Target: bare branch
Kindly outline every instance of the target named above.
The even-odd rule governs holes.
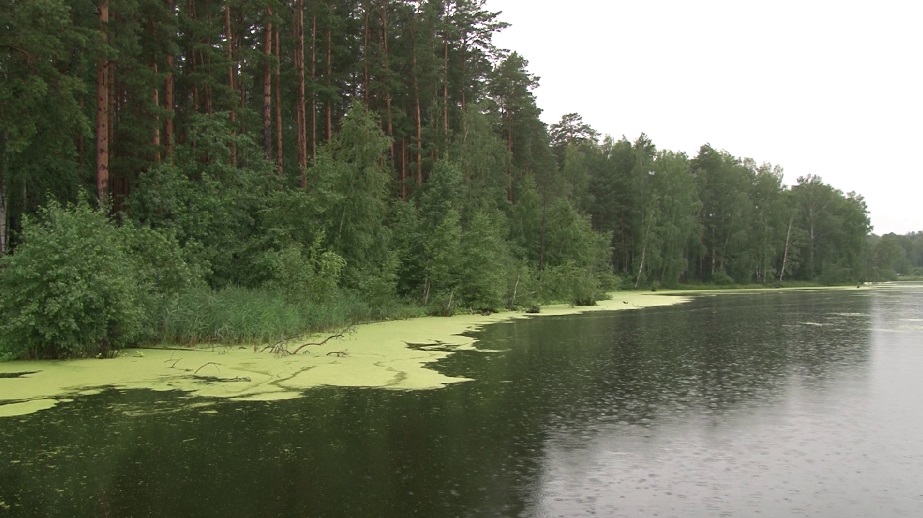
[[[209,365],[215,365],[219,372],[220,373],[219,363],[213,362],[207,362],[194,371],[193,375],[197,375],[200,370]]]
[[[332,339],[337,338],[342,338],[348,332],[352,330],[353,326],[349,326],[335,334],[329,336],[323,340],[319,342],[311,342],[303,344],[297,347],[291,354],[296,354],[304,348],[308,346],[321,346],[325,344]]]
[[[267,350],[270,350],[275,353],[285,349],[284,344],[294,339],[296,337],[286,337],[273,344],[268,345],[259,350],[263,352]],[[256,348],[253,349],[256,350]]]
[[[265,346],[260,350],[261,352],[269,350],[275,354],[284,355],[293,355],[298,353],[309,346],[322,346],[331,340],[338,338],[342,338],[349,333],[354,332],[355,326],[349,325],[334,334],[328,336],[324,339],[318,342],[310,342],[299,345],[293,350],[289,350],[286,344],[294,338],[284,338],[273,344]]]

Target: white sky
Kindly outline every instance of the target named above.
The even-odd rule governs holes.
[[[496,45],[520,52],[529,62],[529,71],[540,77],[540,86],[535,92],[546,123],[555,123],[564,113],[575,112],[601,133],[633,140],[644,131],[660,149],[684,151],[692,158],[705,142],[732,154],[783,166],[787,185],[795,184],[797,177],[813,173],[843,192],[856,191],[866,199],[875,233],[923,231],[923,161],[916,155],[923,147],[923,2],[912,0],[851,1],[799,0],[568,0],[564,2],[529,0],[487,0],[486,9],[502,12],[500,19],[513,24],[495,37]]]

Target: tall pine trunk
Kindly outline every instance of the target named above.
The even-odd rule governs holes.
[[[266,20],[264,25],[263,44],[264,65],[263,70],[263,136],[264,158],[268,161],[272,154],[272,54],[273,40],[272,15],[271,4],[267,1],[266,12]]]
[[[6,220],[7,216],[6,211],[6,196],[4,178],[0,175],[0,257],[2,257],[6,251],[7,235],[7,229]]]
[[[401,164],[401,196],[403,200],[406,200],[408,196],[407,181],[407,164],[408,156],[406,142],[407,144],[407,138],[405,137],[401,139],[401,157],[402,155]]]
[[[370,74],[369,70],[370,52],[369,46],[370,44],[370,25],[369,20],[370,16],[369,12],[370,8],[366,6],[364,14],[364,27],[363,44],[364,48],[363,55],[363,98],[365,107],[371,111],[370,96]]]
[[[297,12],[294,17],[296,44],[294,57],[298,82],[298,98],[296,108],[296,117],[298,152],[298,165],[300,184],[302,188],[307,187],[307,156],[306,133],[305,94],[304,47],[304,0],[297,0],[296,5]]]
[[[197,113],[200,111],[202,104],[201,93],[198,79],[193,81],[192,88],[192,109],[193,113]],[[198,71],[198,53],[193,46],[189,51],[189,55],[187,58],[189,62],[192,75],[196,75]],[[190,14],[193,19],[195,19],[195,13],[193,9]]]
[[[315,12],[312,16],[311,75],[311,132],[311,154],[312,164],[316,164],[317,136],[317,104],[316,81],[316,68],[317,60],[316,56],[317,36],[317,17]]]
[[[418,187],[422,186],[423,180],[423,163],[422,158],[423,154],[422,133],[422,121],[419,97],[417,95],[416,100],[415,112],[416,126],[416,141],[417,145],[416,172],[417,185]]]
[[[7,148],[9,140],[9,129],[3,129],[2,136],[2,141],[0,141],[0,161],[0,191],[0,257],[2,257],[6,251],[8,227],[7,224],[7,200],[5,180],[8,168],[8,152]]]
[[[513,150],[512,123],[512,114],[507,111],[503,116],[506,121],[506,136],[507,152],[508,156],[507,161],[507,180],[508,200],[511,204],[514,202],[513,179],[513,162],[512,164]]]
[[[82,173],[85,169],[86,164],[85,147],[85,138],[84,133],[81,128],[77,128],[76,142],[77,150],[77,158],[79,169]],[[81,96],[80,103],[80,111],[84,112],[86,105],[85,98]],[[8,135],[6,135],[7,141],[8,139]]]
[[[174,141],[175,91],[174,58],[172,54],[166,56],[167,74],[165,79],[164,96],[164,102],[165,114],[163,140],[164,150],[165,156],[169,158],[172,154]]]
[[[154,119],[152,140],[153,154],[153,159],[155,163],[161,163],[161,127],[159,111],[160,107],[160,103],[159,86],[154,86],[152,94],[152,101],[154,108]],[[156,62],[152,66],[153,75],[156,78],[158,74],[158,68]]]
[[[114,61],[110,59],[108,69],[108,161],[111,163],[116,141],[116,116],[118,108],[116,91],[119,86],[116,75],[116,67]],[[119,213],[124,185],[124,179],[122,175],[113,174],[112,168],[108,167],[109,171],[108,193],[111,198],[113,205],[113,210]],[[111,17],[111,7],[110,9],[110,19]]]
[[[226,55],[228,62],[228,83],[232,93],[231,98],[236,100],[231,102],[236,104],[237,91],[236,70],[236,66],[234,62],[234,42],[233,33],[231,29],[231,20],[230,5],[226,3],[224,12],[225,16]],[[237,150],[236,141],[232,139],[230,146],[230,159],[232,168],[237,166]],[[232,134],[236,133],[237,119],[236,106],[232,105],[230,111],[230,117],[232,128]]]
[[[448,33],[446,32],[443,38],[443,93],[443,139],[444,157],[448,159],[449,120],[448,113],[449,102],[448,95],[449,88],[448,73]]]
[[[390,85],[391,78],[390,69],[390,58],[388,40],[388,13],[387,9],[388,5],[387,0],[382,0],[381,6],[382,40],[384,71],[385,69],[385,80],[387,83],[385,90],[386,134],[391,140],[390,153],[392,166],[396,164],[396,149],[398,144],[394,139],[391,86]],[[403,168],[403,162],[401,166]]]
[[[210,81],[206,80],[202,89],[202,98],[205,111],[208,115],[213,115],[213,103],[212,90]],[[206,62],[204,52],[200,49],[198,53],[199,59],[199,65],[202,70],[207,70],[210,65]]]
[[[107,52],[105,49],[97,62],[96,150],[96,178],[97,196],[101,203],[108,196],[109,180],[109,89],[110,91],[109,65]],[[99,8],[100,31],[103,43],[108,44],[109,0],[99,0]]]
[[[416,24],[413,19],[411,22],[411,42],[412,87],[414,99],[415,113],[416,153],[416,182],[418,187],[422,186],[422,126],[420,102],[420,95],[418,81],[417,45],[416,41],[418,33]]]
[[[280,37],[278,26],[273,31],[275,60],[274,85],[276,101],[275,106],[276,128],[276,165],[279,175],[283,176],[283,129],[282,112],[281,79],[281,60]]]
[[[332,32],[329,26],[326,29],[326,73],[325,80],[328,92],[332,91]],[[328,145],[331,143],[333,135],[332,130],[332,102],[329,98],[325,104],[325,139]]]
[[[175,81],[174,70],[174,57],[172,51],[165,56],[166,68],[166,75],[164,85],[164,106],[165,112],[163,137],[164,155],[169,159],[173,152],[174,134]],[[166,0],[170,12],[170,16],[174,16],[175,8],[175,0]]]

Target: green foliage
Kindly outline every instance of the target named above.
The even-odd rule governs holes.
[[[563,264],[548,267],[542,272],[541,281],[541,291],[542,299],[551,302],[564,302],[580,306],[595,306],[598,299],[604,298],[599,277],[586,269],[579,266],[574,261],[569,261]]]
[[[426,184],[420,200],[420,207],[421,223],[427,231],[435,228],[452,210],[459,211],[463,203],[463,177],[459,166],[453,162],[442,160],[436,164],[429,180]]]
[[[795,222],[802,230],[803,239],[798,254],[802,259],[801,269],[795,273],[802,278],[819,280],[824,283],[850,282],[864,276],[862,270],[864,265],[867,242],[865,237],[871,229],[864,200],[853,193],[846,195],[821,181],[820,177],[812,176],[798,178],[798,184],[791,189],[791,200],[795,210]]]
[[[869,239],[870,250],[866,268],[866,280],[873,281],[885,281],[896,280],[898,275],[905,275],[912,274],[915,269],[910,257],[914,256],[914,240],[923,241],[916,235],[898,236],[892,233],[880,237],[874,236]]]
[[[735,280],[725,272],[722,270],[720,270],[715,272],[712,276],[712,282],[718,286],[730,286],[735,284]]]
[[[174,241],[149,230],[116,226],[100,211],[94,210],[84,203],[65,208],[52,201],[35,219],[27,219],[23,228],[23,240],[14,255],[4,257],[0,266],[0,290],[5,294],[0,299],[0,349],[18,357],[78,357],[108,352],[150,337],[150,307],[197,281],[194,270],[187,268]]]
[[[331,302],[339,293],[339,281],[346,264],[345,260],[334,252],[322,249],[319,242],[315,242],[307,251],[301,245],[293,245],[277,250],[270,250],[264,254],[260,266],[268,273],[268,278],[264,284],[268,289],[282,293],[291,300],[311,300],[317,303]]]
[[[377,267],[363,269],[354,276],[354,285],[351,289],[352,293],[373,308],[378,308],[382,315],[388,315],[388,308],[398,304],[403,304],[397,293],[398,270],[399,262],[395,253],[389,253],[386,259]]]
[[[698,196],[701,201],[700,219],[702,230],[701,270],[698,275],[707,280],[719,270],[738,276],[749,275],[746,259],[739,258],[739,253],[747,250],[747,223],[751,218],[750,212],[753,206],[748,198],[751,171],[735,157],[724,151],[719,151],[705,144],[692,161],[692,170],[697,182]]]
[[[688,252],[695,242],[693,238],[700,227],[697,218],[701,205],[695,194],[695,187],[689,161],[684,154],[662,151],[657,155],[652,167],[653,174],[647,175],[651,182],[651,193],[647,225],[646,257],[648,261],[646,271],[651,273],[650,278],[668,284],[674,284],[685,273]]]
[[[557,123],[551,125],[549,129],[549,137],[551,146],[554,150],[560,166],[565,162],[565,155],[569,146],[584,146],[591,148],[599,141],[600,134],[590,126],[583,122],[582,116],[576,113],[569,113],[562,116],[561,120]]]
[[[357,102],[344,119],[342,128],[329,148],[320,155],[312,176],[317,186],[310,196],[322,211],[321,221],[332,250],[346,261],[347,269],[344,273],[353,287],[358,284],[363,270],[371,269],[388,259],[388,230],[384,225],[387,208],[387,188],[389,177],[382,163],[391,141],[383,134],[377,117]]]
[[[498,220],[499,216],[495,218],[487,213],[479,212],[474,215],[464,232],[461,241],[461,255],[459,293],[461,303],[468,307],[494,311],[504,306],[507,278],[510,273],[510,255],[503,237],[502,227]]]
[[[514,51],[496,64],[489,78],[487,90],[491,104],[500,116],[499,129],[502,138],[512,152],[512,168],[518,171],[554,172],[554,158],[548,142],[547,128],[539,119],[540,110],[537,106],[535,97],[532,92],[538,85],[538,79],[527,70],[528,61]]]
[[[543,251],[545,265],[554,266],[562,265],[570,262],[595,274],[609,270],[611,235],[594,231],[588,218],[581,214],[565,199],[558,199],[549,208],[545,217]]]
[[[506,307],[512,309],[523,307],[527,308],[538,305],[541,300],[539,272],[526,261],[512,261],[506,281]]]
[[[395,270],[396,292],[400,297],[414,297],[422,292],[422,287],[424,280],[424,231],[421,226],[419,212],[414,203],[399,201],[394,204],[391,213],[391,226],[393,234],[392,250],[396,266]]]
[[[594,196],[589,186],[591,174],[595,172],[595,164],[599,159],[598,148],[583,144],[570,144],[565,148],[563,163],[558,181],[560,185],[555,189],[569,200],[575,207],[584,212],[592,206]]]
[[[449,312],[456,303],[455,292],[460,287],[461,252],[461,238],[462,232],[459,213],[451,208],[442,220],[427,237],[424,245],[425,263],[424,269],[425,281],[423,303],[428,305],[431,297],[440,301]]]
[[[518,201],[513,207],[511,211],[509,226],[509,239],[514,256],[528,261],[534,265],[538,266],[542,259],[543,244],[544,208],[533,178],[528,176],[523,183],[522,193]]]
[[[137,223],[172,233],[183,247],[199,250],[196,259],[208,273],[207,279],[212,286],[243,283],[257,274],[255,261],[259,257],[265,236],[259,224],[259,215],[264,211],[277,185],[269,164],[260,158],[254,158],[244,167],[244,159],[253,152],[250,139],[229,134],[226,115],[216,115],[195,117],[192,136],[196,146],[178,146],[176,162],[159,164],[140,177],[138,187],[125,203],[126,213]],[[229,163],[232,143],[237,151],[238,165]]]
[[[172,235],[139,225],[127,220],[120,229],[129,254],[136,263],[135,275],[140,285],[148,285],[152,287],[152,294],[158,299],[163,299],[203,285],[203,279],[206,272],[201,264],[196,263],[189,250],[183,250]]]
[[[510,166],[511,155],[492,127],[499,123],[492,118],[478,105],[469,105],[465,113],[466,132],[456,137],[451,154],[458,163],[464,182],[459,186],[465,194],[464,205],[476,210],[499,210],[506,206],[508,177],[506,173]]]

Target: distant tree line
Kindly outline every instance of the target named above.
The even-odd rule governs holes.
[[[874,281],[885,281],[896,280],[902,277],[923,277],[923,232],[911,232],[902,236],[894,233],[889,233],[881,236],[871,235],[868,239],[870,248],[868,266],[868,279]]]
[[[0,287],[0,346],[13,356],[82,355],[144,340],[204,341],[264,340],[352,321],[410,314],[418,310],[444,314],[463,308],[489,310],[554,301],[588,304],[613,287],[666,287],[684,283],[856,282],[867,274],[869,219],[862,196],[842,193],[811,175],[785,187],[780,168],[739,158],[705,144],[695,157],[658,149],[645,134],[633,141],[602,138],[575,113],[550,126],[543,125],[533,92],[539,83],[520,54],[495,47],[491,37],[507,25],[480,0],[0,0]],[[240,331],[252,300],[275,308],[256,319],[260,329]]]

